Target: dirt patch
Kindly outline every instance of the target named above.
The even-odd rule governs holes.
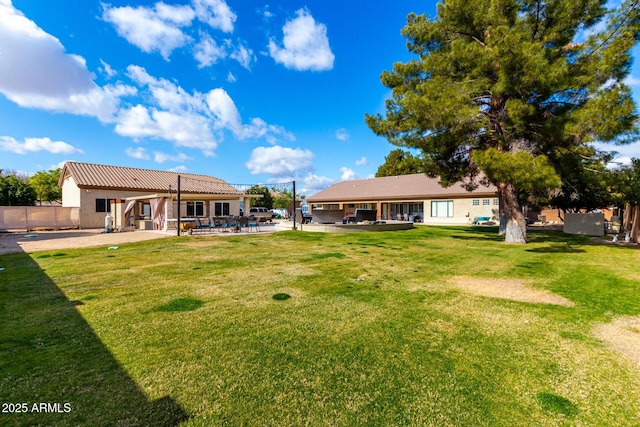
[[[640,317],[621,317],[614,320],[610,323],[596,325],[593,330],[595,336],[620,353],[640,367]]]
[[[50,231],[23,233],[12,233],[0,234],[0,254],[66,249],[102,246],[109,246],[154,239],[169,237],[169,235],[155,231],[144,231],[140,230],[132,232],[112,233],[103,233],[102,230],[74,230],[72,231]]]
[[[530,303],[550,304],[571,307],[575,305],[572,301],[548,291],[534,288],[527,286],[528,284],[522,281],[507,279],[487,279],[471,277],[458,276],[451,279],[450,282],[463,291],[474,295],[511,300]]]

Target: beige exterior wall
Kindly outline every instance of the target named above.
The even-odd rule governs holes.
[[[423,203],[423,222],[427,224],[440,225],[465,225],[469,224],[476,218],[489,218],[490,221],[499,222],[499,206],[496,204],[498,199],[495,195],[488,196],[477,196],[460,198],[456,198],[413,200],[409,199],[401,200],[360,201],[333,203],[317,203],[312,205],[321,205],[324,211],[328,211],[331,209],[338,209],[343,215],[347,213],[352,213],[358,208],[368,204],[369,208],[377,209],[377,215],[379,219],[389,219],[391,214],[392,205],[397,205],[404,204],[407,208],[409,204]],[[432,201],[453,201],[453,216],[449,217],[432,217],[431,206]],[[315,209],[311,211],[317,213],[322,212]],[[474,205],[473,200],[476,200],[478,204]],[[489,205],[483,204],[488,200]],[[406,214],[412,214],[415,212],[409,212]],[[387,217],[383,217],[386,213]]]
[[[68,177],[63,181],[62,192],[62,207],[80,207],[81,203],[80,196],[80,188],[76,184],[73,177]]]
[[[123,199],[130,197],[142,196],[150,193],[147,192],[139,192],[118,190],[98,189],[78,189],[80,201],[80,228],[104,228],[106,212],[96,212],[96,199]],[[64,194],[63,199],[64,202]]]
[[[424,223],[428,224],[465,225],[470,224],[476,218],[490,218],[490,221],[499,222],[499,206],[494,204],[494,200],[498,199],[494,196],[486,197],[457,198],[441,199],[429,199],[424,201]],[[453,201],[453,217],[433,217],[431,211],[432,201],[446,201],[449,200]],[[473,200],[478,200],[479,205],[473,206]],[[483,205],[483,200],[489,200],[489,205]]]

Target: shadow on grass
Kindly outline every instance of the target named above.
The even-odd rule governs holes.
[[[498,227],[486,227],[481,227],[455,228],[451,228],[451,231],[459,233],[461,232],[465,234],[454,234],[450,236],[454,239],[469,240],[494,241],[499,242],[504,241],[504,236],[498,235]]]
[[[527,252],[538,253],[585,253],[587,250],[577,247],[575,247],[568,243],[563,244],[552,244],[546,247],[535,248],[531,249],[526,249]]]
[[[1,413],[2,426],[44,425],[53,426],[83,425],[174,426],[188,419],[188,415],[173,398],[167,396],[151,401],[110,352],[76,309],[83,302],[70,301],[26,253],[2,256],[2,263],[6,268],[0,281],[0,402],[25,404],[23,413]],[[84,304],[91,304],[86,297]]]

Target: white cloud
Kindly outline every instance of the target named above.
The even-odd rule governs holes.
[[[107,78],[111,78],[118,74],[117,73],[108,63],[107,63],[101,59],[100,60],[101,65],[102,63],[102,67],[98,67],[98,70],[104,74]]]
[[[213,28],[218,29],[229,34],[234,31],[234,23],[237,18],[236,14],[231,10],[224,0],[193,0],[196,14],[199,20],[208,24]]]
[[[190,25],[195,16],[193,9],[188,6],[172,6],[158,1],[153,8],[140,6],[135,8],[129,6],[119,7],[112,7],[104,3],[102,19],[114,25],[118,34],[129,42],[147,53],[158,52],[167,60],[173,50],[186,44],[192,39],[180,29],[181,27]]]
[[[173,172],[185,172],[188,170],[186,166],[182,165],[172,168],[168,169],[168,171]]]
[[[235,49],[230,55],[231,58],[237,61],[240,65],[249,70],[250,70],[251,63],[255,57],[252,50],[242,45],[238,45]]]
[[[202,68],[210,66],[216,63],[219,59],[224,59],[227,55],[226,51],[223,46],[219,46],[216,42],[210,35],[203,33],[200,41],[194,48],[194,57],[198,63],[198,68]]]
[[[113,7],[109,4],[102,4],[103,10],[102,19],[114,25],[117,33],[133,45],[148,53],[159,52],[167,62],[171,54],[174,50],[191,44],[196,34],[191,28],[195,18],[213,28],[228,33],[233,32],[236,15],[229,7],[224,0],[192,0],[191,5],[170,5],[160,1],[150,6],[131,6]],[[227,51],[208,34],[200,31],[199,41],[193,48],[193,54],[199,68],[210,66],[219,60],[227,56]],[[251,50],[243,47],[233,52],[231,56],[247,68],[252,55]]]
[[[335,57],[330,48],[327,33],[327,27],[323,24],[317,24],[315,20],[307,10],[301,9],[296,12],[296,18],[286,22],[283,28],[283,47],[278,46],[274,40],[270,40],[268,47],[270,55],[277,63],[281,63],[287,68],[298,70],[308,70],[319,71],[332,69]]]
[[[243,134],[242,120],[234,102],[225,90],[220,88],[217,88],[210,91],[206,96],[206,100],[209,110],[216,116],[215,127],[220,128],[226,128],[232,131],[236,137],[241,138]]]
[[[178,112],[161,111],[151,107],[149,108],[141,105],[137,105],[131,108],[122,110],[118,118],[118,122],[115,128],[116,133],[136,139],[146,138],[163,139],[173,142],[177,146],[198,149],[208,156],[213,156],[213,152],[217,146],[217,142],[210,128],[207,117],[194,113],[184,111]]]
[[[130,147],[126,148],[125,152],[128,156],[133,158],[138,159],[148,160],[150,157],[145,148],[141,147],[135,148],[136,149]]]
[[[225,90],[220,88],[217,88],[210,91],[206,96],[206,101],[209,109],[215,118],[214,126],[217,128],[224,128],[230,130],[237,139],[260,138],[265,138],[270,144],[275,144],[279,136],[292,141],[296,138],[282,127],[275,125],[270,125],[260,118],[252,118],[248,124],[243,124],[241,116],[234,102]]]
[[[82,56],[67,53],[58,39],[45,32],[12,6],[10,2],[0,3],[0,81],[0,91],[10,100],[21,106],[96,117],[105,122],[111,121],[118,107],[122,96],[134,94],[136,89],[121,84],[98,87],[94,82],[95,75],[87,69],[85,60]]]
[[[333,179],[326,177],[316,175],[312,173],[310,173],[303,178],[301,184],[300,189],[300,193],[310,196],[326,188],[335,183]]]
[[[18,154],[25,154],[42,151],[46,151],[55,154],[63,154],[84,153],[81,149],[76,148],[66,142],[60,141],[52,141],[49,137],[39,138],[26,138],[22,143],[13,138],[8,136],[2,136],[0,139],[0,150],[11,152]]]
[[[366,157],[362,157],[362,158],[358,160],[355,162],[356,166],[366,166],[370,164],[370,163]]]
[[[349,135],[346,129],[342,128],[341,128],[337,130],[335,134],[337,139],[343,141],[345,141],[349,139]]]
[[[594,143],[593,146],[598,150],[618,153],[616,157],[606,166],[611,169],[614,169],[620,166],[627,166],[631,164],[631,158],[640,158],[640,142],[636,142],[631,144],[621,145],[616,145],[601,143]]]
[[[634,77],[636,76],[629,75],[626,79],[625,77],[624,83],[629,86],[640,86],[640,78]]]
[[[271,18],[275,17],[275,14],[269,10],[271,6],[267,5],[266,5],[261,8],[258,8],[256,11],[257,14],[261,16],[265,21],[269,21]]]
[[[166,161],[179,162],[184,162],[193,160],[193,158],[184,154],[185,153],[180,153],[176,155],[170,155],[166,153],[156,151],[154,154],[154,161],[158,163],[165,163]]]
[[[309,149],[305,150],[298,148],[294,149],[280,146],[274,146],[272,147],[257,147],[252,152],[249,160],[246,164],[246,166],[252,174],[268,174],[274,177],[285,177],[295,175],[296,173],[310,171],[312,167],[312,160],[314,155]]]
[[[281,126],[267,124],[265,121],[259,118],[253,118],[248,125],[243,125],[243,131],[242,138],[253,138],[255,139],[264,137],[270,144],[275,145],[278,141],[278,135],[289,141],[295,141],[295,136],[290,132],[286,131],[286,129]]]
[[[48,170],[54,170],[59,168],[62,169],[67,162],[77,162],[78,160],[71,159],[67,159],[57,163],[53,164],[49,166]]]
[[[167,110],[175,112],[187,111],[192,112],[202,112],[206,111],[206,104],[202,94],[195,92],[192,94],[187,93],[183,88],[168,80],[160,78],[156,78],[148,74],[144,68],[138,66],[130,65],[127,69],[128,76],[135,82],[143,87],[148,87],[151,94],[151,100],[160,107]]]
[[[144,89],[149,91],[151,96],[146,98],[154,105],[136,105],[120,112],[115,130],[118,134],[135,138],[162,138],[173,142],[177,146],[202,149],[206,155],[213,155],[213,151],[222,137],[222,131],[227,130],[231,131],[237,139],[263,138],[274,145],[279,137],[291,140],[295,139],[292,134],[279,126],[268,124],[259,118],[252,118],[248,124],[243,124],[242,118],[235,104],[227,92],[221,88],[216,88],[204,94],[198,92],[188,93],[181,87],[168,80],[156,78],[148,74],[144,68],[132,65],[127,68],[127,75]]]
[[[351,169],[346,167],[341,167],[340,169],[342,173],[341,179],[342,181],[351,180],[357,179],[358,177],[355,172]]]
[[[229,72],[227,76],[226,81],[232,83],[237,81],[236,77],[231,73],[233,72]]]

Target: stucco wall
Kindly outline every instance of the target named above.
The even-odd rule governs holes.
[[[474,197],[470,198],[446,199],[429,199],[424,201],[424,223],[428,224],[463,225],[470,224],[473,219],[477,217],[489,217],[491,221],[499,222],[499,206],[493,204],[494,197]],[[444,201],[447,200],[453,200],[453,217],[431,217],[431,201]],[[482,206],[483,199],[488,199],[490,204],[487,206]],[[479,200],[479,206],[473,206],[473,199]]]
[[[134,197],[149,194],[148,192],[139,192],[119,190],[97,189],[79,189],[80,205],[80,228],[104,228],[106,212],[96,212],[96,199],[124,199],[128,197]],[[63,204],[64,202],[64,194],[63,196]]]
[[[80,207],[81,202],[80,195],[80,190],[74,181],[73,177],[68,177],[63,181],[62,192],[62,207]]]

